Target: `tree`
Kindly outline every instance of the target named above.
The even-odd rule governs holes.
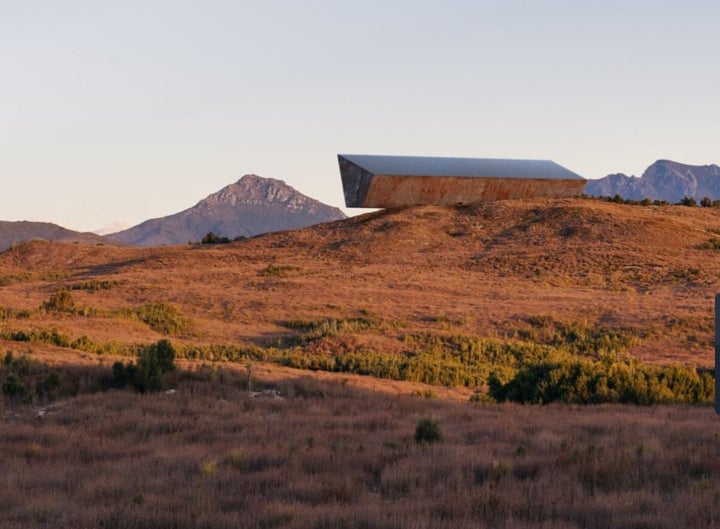
[[[126,365],[121,362],[114,363],[112,368],[113,376],[113,385],[118,388],[123,388],[130,383],[136,391],[143,393],[162,390],[165,385],[165,375],[176,369],[174,362],[176,353],[174,348],[169,340],[163,339],[144,348],[139,352],[136,364],[131,362]]]
[[[700,203],[701,206],[704,207],[712,207],[713,203],[711,199],[710,198],[706,196],[707,197],[703,197]]]
[[[154,344],[147,347],[141,352],[137,364],[137,368],[134,374],[133,383],[135,389],[141,392],[156,391],[162,390],[164,386],[165,374],[175,369],[174,361],[175,355],[175,351],[172,345],[167,339],[163,339]]]
[[[211,231],[204,236],[202,240],[202,244],[225,244],[230,242],[229,237],[221,237],[217,235]]]

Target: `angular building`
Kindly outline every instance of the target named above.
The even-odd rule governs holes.
[[[525,160],[367,155],[345,155],[338,155],[346,207],[388,208],[418,205],[450,205],[506,199],[541,197],[567,197],[581,195],[587,180],[550,160]]]

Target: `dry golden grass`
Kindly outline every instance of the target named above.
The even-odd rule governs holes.
[[[402,352],[398,335],[432,329],[484,337],[509,337],[526,316],[550,316],[556,320],[625,330],[640,337],[629,353],[645,361],[710,366],[712,362],[712,299],[720,287],[720,261],[716,252],[700,247],[720,229],[720,210],[709,208],[624,206],[594,200],[558,200],[510,201],[457,208],[429,207],[380,212],[301,230],[266,235],[230,245],[141,249],[77,244],[34,242],[18,245],[0,256],[0,307],[33,311],[30,319],[0,322],[13,329],[54,328],[75,338],[86,334],[95,341],[148,342],[162,337],[140,321],[119,317],[118,311],[157,301],[174,307],[192,322],[188,330],[172,339],[187,343],[271,343],[289,333],[284,321],[369,316],[398,325],[387,330],[355,334],[353,343],[389,352]],[[92,281],[112,282],[108,290],[71,290],[76,306],[94,310],[87,316],[37,311],[59,287],[77,287]]]
[[[81,374],[80,395],[42,410],[9,401],[0,403],[0,528],[46,527],[249,527],[586,528],[717,527],[720,492],[719,427],[708,406],[686,407],[473,405],[467,401],[475,388],[449,388],[351,375],[301,371],[255,362],[256,389],[275,388],[283,399],[250,397],[245,366],[208,367],[200,362],[182,361],[175,394],[138,395],[127,392],[95,392],[115,358],[37,342],[4,341],[0,347],[53,364],[70,364]],[[720,211],[714,209],[626,206],[591,200],[506,201],[458,208],[430,207],[381,212],[297,231],[272,234],[228,245],[144,249],[31,241],[0,254],[0,331],[56,330],[71,337],[123,344],[150,343],[165,337],[136,316],[146,304],[166,304],[189,321],[170,338],[179,346],[222,344],[273,344],[298,334],[287,322],[366,317],[380,324],[303,345],[306,351],[368,350],[403,354],[405,335],[427,332],[504,340],[529,330],[527,318],[614,330],[637,336],[627,353],[648,362],[712,366],[712,299],[720,287],[720,258],[701,246],[720,231]],[[412,440],[416,424],[426,416],[439,422],[444,443],[421,447]],[[75,306],[67,311],[41,309],[59,288],[68,288]]]
[[[176,374],[177,393],[142,395],[126,392],[90,393],[59,402],[38,419],[36,409],[20,406],[5,408],[0,426],[0,526],[9,529],[45,527],[167,528],[284,527],[302,528],[347,527],[388,528],[560,528],[717,527],[720,490],[720,424],[709,420],[707,407],[557,406],[476,405],[370,392],[307,377],[269,383],[256,379],[255,389],[273,391],[253,397],[247,393],[245,374],[200,367],[194,372]],[[426,417],[438,423],[444,442],[421,446],[413,440],[416,425]]]

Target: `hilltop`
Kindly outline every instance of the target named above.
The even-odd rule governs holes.
[[[192,207],[176,214],[146,221],[134,227],[107,236],[109,239],[135,245],[154,246],[184,244],[190,241],[200,241],[209,231],[226,238],[251,237],[262,233],[300,228],[319,223],[342,219],[346,217],[340,209],[326,205],[302,194],[281,180],[260,177],[256,175],[245,175],[236,182],[205,198]]]
[[[712,299],[720,287],[720,262],[714,249],[720,227],[720,210],[712,208],[628,206],[587,199],[500,201],[461,207],[422,207],[378,212],[297,230],[266,234],[255,238],[221,246],[202,245],[159,248],[125,248],[36,241],[18,245],[0,255],[0,308],[31,312],[30,319],[8,319],[4,325],[16,329],[55,329],[75,340],[83,335],[96,342],[145,343],[165,335],[131,314],[151,302],[170,307],[186,325],[172,335],[176,343],[206,347],[221,344],[260,347],[297,343],[306,354],[329,355],[341,352],[400,354],[430,346],[418,342],[457,335],[502,341],[527,340],[549,344],[554,334],[572,328],[587,334],[618,333],[632,357],[656,363],[677,362],[708,367],[712,366]],[[74,304],[84,310],[67,313],[37,311],[59,287],[71,288]]]
[[[52,223],[24,221],[0,221],[0,251],[5,250],[17,242],[34,239],[40,239],[50,241],[73,241],[89,243],[102,243],[106,242],[102,237],[92,233],[87,233],[79,232],[67,229]]]

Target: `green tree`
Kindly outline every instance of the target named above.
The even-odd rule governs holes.
[[[174,360],[176,355],[175,350],[171,343],[168,340],[164,339],[143,349],[140,353],[135,372],[133,375],[133,384],[136,390],[141,392],[156,391],[163,389],[165,381],[165,375],[169,372],[175,370]]]
[[[229,237],[222,237],[217,235],[211,231],[204,236],[202,240],[202,244],[225,244],[230,242]]]

